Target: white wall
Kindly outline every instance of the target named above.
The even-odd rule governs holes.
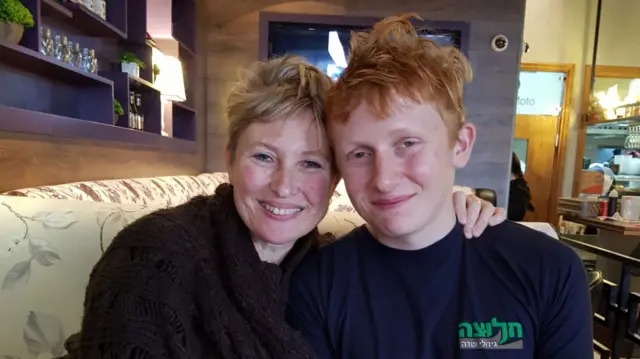
[[[530,52],[523,55],[522,62],[533,63],[567,63],[575,65],[572,106],[566,152],[562,195],[570,195],[572,190],[573,172],[575,161],[582,88],[585,80],[583,77],[585,65],[591,64],[597,0],[529,0],[526,5],[524,39],[530,46]],[[640,42],[637,38],[640,34],[640,21],[637,21],[640,13],[640,0],[603,0],[597,65],[635,66],[640,67]]]

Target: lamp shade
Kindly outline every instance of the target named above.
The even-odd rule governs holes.
[[[157,77],[155,85],[160,91],[163,99],[171,101],[182,102],[186,101],[186,97],[184,80],[182,63],[176,57],[164,55],[164,56],[158,58],[160,72]]]

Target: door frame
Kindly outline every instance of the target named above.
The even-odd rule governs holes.
[[[556,134],[557,141],[554,152],[554,163],[551,181],[551,190],[548,211],[548,223],[557,226],[558,216],[558,204],[563,185],[566,148],[570,118],[572,111],[572,103],[575,65],[571,64],[531,63],[521,63],[520,70],[530,72],[561,72],[565,74],[565,84],[563,94],[562,108],[558,123]],[[514,118],[514,130],[515,128],[515,116]]]

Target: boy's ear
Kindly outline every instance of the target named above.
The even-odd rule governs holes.
[[[456,168],[461,168],[465,167],[468,162],[475,142],[476,136],[476,130],[474,125],[469,123],[464,123],[458,131],[453,148],[453,163]]]

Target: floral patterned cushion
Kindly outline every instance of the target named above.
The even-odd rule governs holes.
[[[46,186],[9,191],[3,195],[36,198],[63,199],[89,201],[122,204],[161,205],[173,206],[181,204],[198,195],[212,194],[219,184],[228,181],[228,175],[224,173],[205,173],[197,176],[174,176],[112,180],[79,182],[52,186]]]
[[[0,196],[0,222],[2,226],[0,239],[0,358],[20,359],[35,358],[41,359],[58,357],[65,354],[64,341],[69,335],[79,331],[85,290],[91,270],[105,249],[120,230],[139,217],[161,208],[168,207],[164,204],[120,204],[103,202]],[[354,213],[329,212],[319,225],[320,231],[327,242],[331,242],[364,222]],[[218,179],[215,175],[210,178],[208,188],[212,188]]]

